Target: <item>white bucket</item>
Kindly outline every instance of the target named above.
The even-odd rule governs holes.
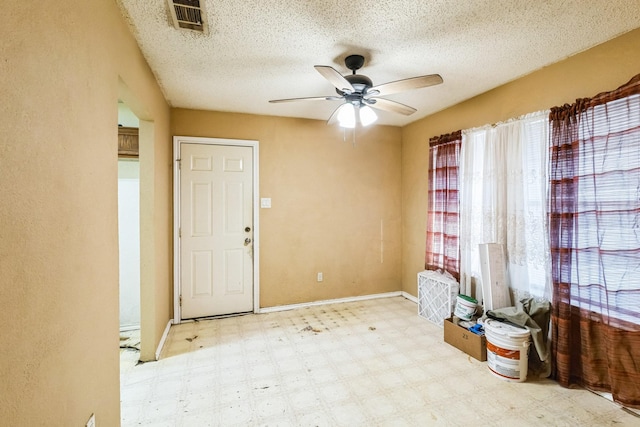
[[[454,315],[459,318],[463,320],[471,320],[472,316],[475,314],[477,305],[477,300],[465,295],[457,295],[455,308],[454,311]]]
[[[484,323],[484,327],[486,336],[487,354],[487,365],[491,373],[504,380],[514,382],[522,382],[526,380],[528,367],[528,354],[530,343],[530,332],[526,329],[517,327],[506,323],[491,319],[487,319]]]

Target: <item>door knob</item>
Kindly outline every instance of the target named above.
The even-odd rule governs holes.
[[[250,232],[251,230],[251,228],[247,226],[248,227],[245,227],[244,231],[246,232]]]
[[[250,238],[246,238],[244,242],[244,244],[245,246],[249,245],[252,241]]]

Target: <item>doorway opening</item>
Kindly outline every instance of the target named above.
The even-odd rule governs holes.
[[[140,335],[141,314],[140,297],[141,293],[140,282],[140,168],[138,154],[138,136],[139,120],[124,102],[118,101],[118,226],[119,248],[119,306],[120,350],[121,370],[137,364],[140,358],[141,333]]]

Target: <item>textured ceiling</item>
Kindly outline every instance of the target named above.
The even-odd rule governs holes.
[[[328,65],[347,75],[343,60],[348,54],[362,54],[366,59],[364,67],[358,72],[372,78],[374,85],[421,75],[439,73],[445,81],[441,85],[388,96],[419,110],[410,117],[381,111],[379,123],[402,126],[546,66],[640,26],[640,0],[431,0],[342,1],[334,0],[205,0],[210,31],[208,35],[173,28],[165,0],[117,0],[170,105],[174,107],[320,119],[325,121],[340,102],[328,101],[269,104],[270,99],[335,95],[333,87],[314,69],[313,65]]]

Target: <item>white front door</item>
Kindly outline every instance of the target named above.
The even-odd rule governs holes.
[[[180,193],[179,208],[181,319],[187,319],[253,311],[253,167],[252,148],[244,146],[216,145],[189,143],[180,143]]]

